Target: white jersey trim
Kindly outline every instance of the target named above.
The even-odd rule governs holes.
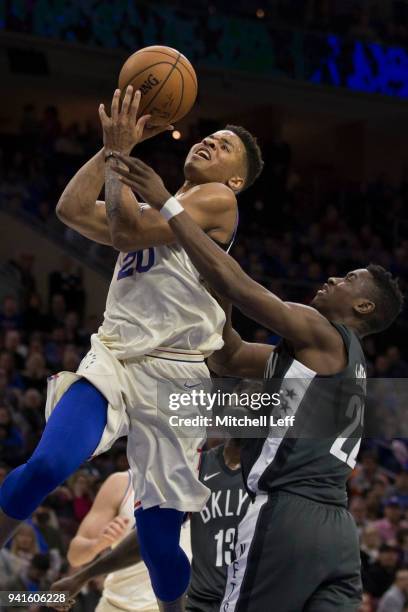
[[[235,550],[235,560],[228,566],[227,573],[226,587],[223,600],[220,607],[220,612],[234,612],[238,602],[241,588],[245,575],[248,564],[248,559],[252,543],[256,533],[256,527],[261,510],[269,497],[265,494],[257,496],[253,504],[250,504],[245,515],[239,524],[237,534],[237,542]]]
[[[259,493],[259,480],[269,465],[273,462],[281,444],[284,439],[290,425],[286,426],[270,428],[270,432],[263,445],[262,450],[257,460],[252,467],[247,479],[247,486],[255,494]],[[307,390],[317,373],[298,361],[294,359],[286,373],[283,380],[291,378],[296,390],[294,398],[291,402],[290,407],[290,412],[286,412],[290,416],[295,416]],[[277,355],[273,355],[266,367],[266,376],[269,377],[273,375],[277,360]]]

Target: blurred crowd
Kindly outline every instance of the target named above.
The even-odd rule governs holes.
[[[213,19],[234,16],[247,19],[258,19],[278,27],[337,34],[363,40],[384,42],[388,44],[406,46],[408,42],[408,5],[406,0],[256,0],[239,0],[232,2],[225,0],[192,0],[187,4],[181,0],[158,0],[154,3],[142,0],[134,6],[128,3],[113,3],[94,0],[83,2],[70,0],[59,4],[49,2],[6,3],[4,18],[4,27],[9,30],[61,38],[68,41],[112,46],[133,47],[143,39],[143,29],[140,25],[149,21],[149,10],[154,8],[157,22],[168,7],[174,9],[182,18],[199,16],[200,20],[209,16]],[[133,31],[127,28],[131,23]]]
[[[346,184],[331,176],[316,187],[316,177],[303,177],[293,166],[290,144],[281,142],[262,143],[268,171],[251,190],[242,196],[240,228],[233,255],[250,274],[287,300],[308,301],[323,280],[372,261],[383,264],[400,277],[404,290],[408,282],[408,238],[406,234],[408,187],[408,176],[393,184],[384,176],[369,184]],[[80,264],[65,256],[48,278],[48,295],[39,295],[35,253],[22,252],[3,264],[19,279],[14,292],[3,291],[0,307],[0,484],[10,469],[28,459],[43,430],[47,376],[60,370],[75,370],[88,348],[90,334],[96,330],[99,322],[87,309],[87,293]],[[405,610],[408,597],[408,451],[404,439],[366,441],[350,484],[350,507],[360,531],[365,597],[362,612]],[[60,193],[78,166],[100,146],[98,133],[92,126],[63,128],[56,108],[50,107],[41,112],[30,104],[24,110],[19,135],[0,137],[0,205],[27,216],[49,232],[71,243],[78,239],[55,218],[54,209]],[[46,590],[54,578],[67,570],[65,556],[68,543],[90,507],[101,482],[112,472],[128,468],[123,440],[109,454],[96,458],[48,497],[6,549],[0,552],[0,590]],[[405,313],[391,330],[375,339],[365,340],[370,376],[397,379],[408,375],[408,354],[404,337],[408,321]],[[143,157],[161,173],[170,189],[176,189],[182,179],[183,160],[190,144],[214,129],[208,124],[201,124],[187,138],[177,141],[162,135],[159,148],[153,142],[144,144]],[[235,324],[246,339],[267,343],[277,340],[269,333],[236,314]],[[81,610],[91,610],[100,585],[93,583],[83,597]],[[109,263],[114,256],[109,249]],[[399,607],[390,607],[397,600]]]

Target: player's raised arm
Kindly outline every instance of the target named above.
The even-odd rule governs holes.
[[[85,237],[101,244],[112,245],[111,238],[107,222],[104,202],[97,201],[104,183],[105,170],[104,149],[101,149],[98,153],[82,166],[69,182],[59,199],[56,209],[56,215],[64,224],[75,230]]]
[[[149,119],[149,115],[142,117],[133,127],[132,131],[126,124],[119,134],[108,129],[104,131],[104,147],[79,169],[63,191],[56,208],[56,215],[66,225],[77,231],[85,237],[102,244],[113,245],[111,233],[106,214],[105,201],[98,200],[105,181],[105,158],[113,148],[124,153],[129,153],[136,144],[154,136],[167,129],[172,129],[171,126],[149,128],[146,124]],[[124,203],[127,213],[132,219],[140,213],[135,205],[135,197],[127,187],[124,191]],[[102,104],[99,108],[100,118],[104,117],[109,122]],[[132,90],[128,89],[128,97],[132,96]]]
[[[108,548],[122,537],[127,528],[127,521],[122,517],[116,515],[123,495],[122,484],[123,474],[113,474],[104,482],[95,499],[91,509],[82,522],[76,535],[70,543],[67,556],[71,565],[76,567],[92,561],[97,555]]]
[[[226,321],[223,331],[223,335],[224,345],[222,349],[213,353],[208,360],[208,365],[211,370],[220,376],[234,376],[242,378],[262,378],[264,374],[267,361],[275,347],[267,344],[251,343],[244,341],[232,326],[231,316],[232,304],[220,298],[220,302],[226,314]]]

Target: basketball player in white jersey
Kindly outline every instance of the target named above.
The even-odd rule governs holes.
[[[110,548],[115,548],[135,527],[133,503],[134,495],[130,470],[123,472],[117,472],[108,477],[101,487],[89,512],[82,522],[75,536],[70,543],[67,556],[72,567],[82,566],[91,562],[102,552]],[[139,560],[128,567],[109,574],[105,579],[102,595],[95,612],[114,612],[119,609],[131,612],[158,612],[157,600],[152,590],[149,575],[146,567],[139,555]],[[181,528],[181,546],[191,560],[190,526]]]
[[[104,148],[80,169],[67,186],[58,203],[57,214],[68,225],[94,241],[112,246],[120,251],[108,296],[103,325],[91,340],[92,347],[75,374],[65,372],[50,378],[46,410],[48,422],[40,442],[30,459],[10,473],[0,489],[0,545],[5,542],[21,520],[26,519],[46,496],[91,456],[107,450],[119,436],[128,434],[128,453],[136,499],[136,517],[140,546],[161,610],[182,610],[182,596],[189,584],[190,568],[188,560],[178,543],[184,512],[201,510],[210,492],[196,477],[201,439],[185,437],[162,416],[157,400],[159,381],[173,380],[175,391],[184,392],[187,379],[206,380],[210,377],[203,359],[222,346],[222,330],[225,320],[224,312],[202,283],[184,250],[177,245],[172,230],[159,212],[141,204],[115,171],[120,163],[114,154],[126,154],[142,140],[149,115],[136,120],[141,94],[128,87],[121,105],[119,89],[114,93],[110,119],[101,104],[100,113],[104,136]],[[212,239],[227,248],[232,241],[237,222],[236,195],[254,181],[262,169],[261,154],[254,138],[244,128],[228,126],[192,147],[184,166],[185,181],[176,195],[198,224]],[[97,200],[105,183],[105,203]]]

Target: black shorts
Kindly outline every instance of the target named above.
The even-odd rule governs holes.
[[[210,601],[201,599],[194,598],[192,599],[188,598],[186,606],[186,612],[219,612],[221,603],[221,601],[219,600]]]
[[[239,525],[235,559],[229,567],[225,596],[219,612],[357,612],[361,601],[362,592],[358,535],[353,518],[345,508],[315,502],[303,497],[284,492],[280,492],[269,495],[258,495]]]

